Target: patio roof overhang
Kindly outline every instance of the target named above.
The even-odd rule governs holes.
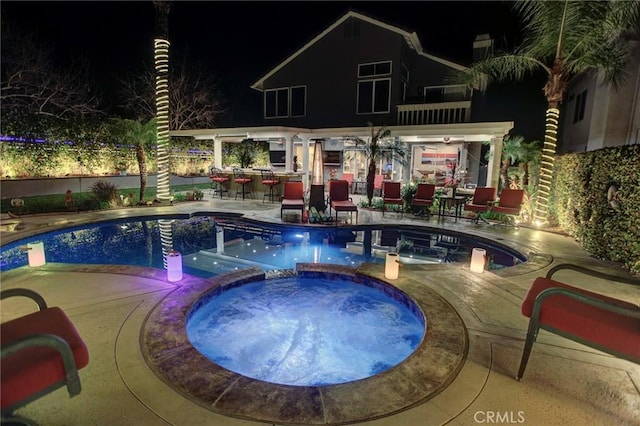
[[[177,137],[192,137],[199,140],[219,140],[233,142],[238,142],[244,139],[267,140],[298,137],[304,139],[316,139],[320,138],[331,139],[350,137],[368,138],[371,134],[371,128],[367,126],[363,127],[319,128],[314,129],[273,126],[263,126],[259,127],[221,128],[171,131],[169,135]],[[444,137],[453,140],[462,140],[466,142],[484,142],[507,135],[514,125],[512,121],[506,122],[490,122],[445,124],[410,126],[387,126],[391,137],[399,137],[407,143],[417,143],[442,142]]]

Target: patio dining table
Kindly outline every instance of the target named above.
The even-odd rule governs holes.
[[[451,196],[445,195],[439,195],[435,196],[439,199],[438,212],[438,220],[442,219],[445,217],[454,217],[456,222],[461,216],[462,211],[468,197],[464,195]],[[452,207],[455,213],[451,214],[451,211]]]

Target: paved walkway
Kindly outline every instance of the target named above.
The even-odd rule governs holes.
[[[434,219],[426,220],[406,215],[401,219],[393,215],[361,209],[359,223],[403,223],[443,227],[498,240],[530,255],[531,262],[501,271],[471,274],[466,265],[403,265],[399,282],[421,282],[448,301],[464,321],[469,337],[469,351],[461,371],[445,390],[423,403],[393,415],[363,423],[373,425],[468,425],[488,423],[515,423],[537,425],[637,425],[640,411],[640,367],[546,332],[541,331],[522,382],[513,379],[519,364],[527,323],[518,307],[533,277],[541,275],[552,265],[568,262],[624,275],[618,264],[595,260],[569,237],[530,229],[513,229],[470,224],[467,220],[438,222]],[[90,347],[90,364],[81,373],[83,392],[70,400],[63,389],[32,403],[18,412],[44,425],[220,425],[261,424],[250,420],[224,416],[180,394],[156,375],[143,358],[140,346],[140,329],[152,308],[182,284],[169,284],[158,271],[134,267],[48,264],[36,269],[22,268],[1,274],[2,288],[27,287],[40,292],[50,304],[60,306],[67,311]],[[268,221],[279,221],[279,205],[260,202],[207,199],[201,202],[182,203],[172,207],[146,207],[74,214],[44,215],[1,220],[2,244],[45,230],[115,218],[202,211],[241,212],[252,218]],[[580,277],[569,271],[558,277],[589,289],[640,304],[640,287]],[[2,322],[34,309],[28,304],[10,299],[2,302]]]

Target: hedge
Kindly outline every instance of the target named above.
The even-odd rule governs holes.
[[[584,248],[597,258],[624,263],[634,273],[640,273],[640,145],[626,145],[579,153],[566,154],[558,157],[555,164],[555,172],[554,193],[550,210],[550,220],[556,220],[562,230],[579,241]],[[614,202],[609,202],[608,197],[609,188],[613,185],[618,186]]]

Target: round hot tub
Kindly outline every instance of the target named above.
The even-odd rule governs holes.
[[[318,278],[295,276],[249,283],[231,288],[214,295],[208,294],[198,301],[187,317],[187,334],[193,346],[209,359],[227,369],[251,378],[279,384],[301,386],[319,386],[343,383],[366,378],[379,374],[400,363],[409,356],[423,339],[425,328],[424,315],[415,303],[403,292],[385,284],[368,280],[356,282],[348,277]]]
[[[264,271],[256,267],[218,276],[208,280],[190,276],[151,310],[141,330],[141,348],[147,364],[166,384],[189,400],[215,413],[238,418],[278,424],[338,425],[355,423],[389,416],[429,400],[443,390],[453,381],[464,364],[468,349],[468,336],[462,319],[447,301],[420,281],[400,279],[392,284],[382,279],[382,273],[360,272],[360,268],[323,264],[298,264],[294,273],[283,272],[279,278],[266,279]],[[372,358],[359,366],[359,376],[347,377],[341,374],[287,373],[285,379],[258,375],[259,370],[278,371],[278,363],[337,366],[336,360],[322,361],[319,346],[333,346],[335,351],[351,353],[351,357],[370,357],[370,355],[353,355],[356,347],[361,348],[380,338],[390,346],[405,347],[405,351],[391,361]],[[194,334],[209,340],[208,331],[213,326],[225,328],[225,324],[238,331],[236,336],[213,344],[236,346],[233,351],[208,357],[196,346]],[[209,303],[236,294],[236,304],[227,305],[196,327],[197,319]],[[376,326],[372,317],[381,315],[368,310],[369,305],[379,305],[392,322],[408,322],[411,327],[390,332],[389,322]],[[285,321],[277,314],[281,308],[259,299],[271,299],[274,293],[281,293],[280,298],[289,299],[294,309]],[[311,316],[344,316],[341,326],[312,321]],[[223,365],[229,357],[252,366],[249,371]],[[261,336],[244,349],[238,346],[254,334]],[[309,314],[319,303],[327,306],[323,314]],[[308,292],[299,290],[311,282],[321,282],[320,290],[311,284]],[[335,286],[351,289],[334,295]],[[297,276],[296,280],[280,280],[284,276]],[[381,334],[373,333],[375,327],[383,329]],[[315,377],[301,382],[301,376]],[[352,292],[354,286],[364,293]],[[271,321],[281,324],[273,329]]]

